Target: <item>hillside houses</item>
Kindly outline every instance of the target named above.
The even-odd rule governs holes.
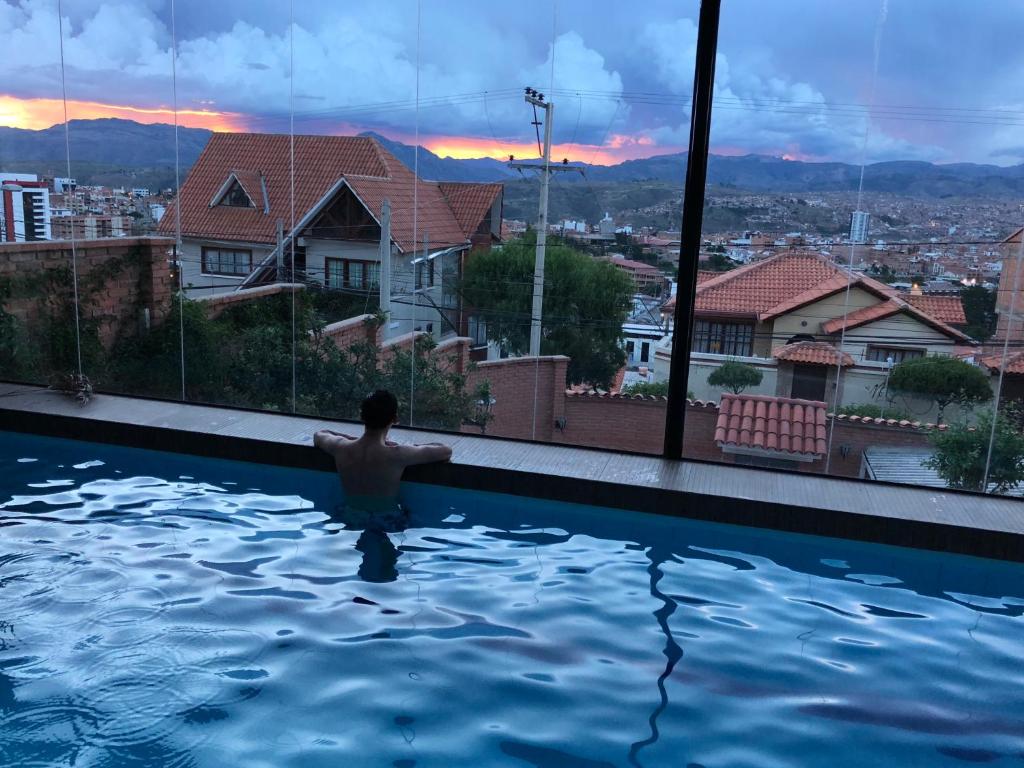
[[[183,185],[179,197],[161,220],[160,233],[174,234],[176,222],[175,206],[180,206],[182,284],[190,297],[221,293],[291,277],[293,254],[296,279],[367,297],[367,302],[393,312],[384,334],[388,338],[417,330],[432,332],[436,337],[459,334],[466,322],[450,284],[460,272],[464,257],[474,248],[487,248],[501,237],[502,185],[420,181],[375,138],[363,136],[294,136],[294,163],[288,135],[214,133]],[[384,201],[390,204],[390,247],[381,249]],[[388,259],[382,280],[382,254]]]
[[[974,343],[950,321],[964,322],[943,297],[903,296],[891,287],[811,253],[788,252],[700,281],[696,290],[695,321],[689,387],[700,398],[717,400],[722,393],[707,384],[707,376],[726,359],[739,359],[761,369],[764,378],[756,393],[842,404],[879,402],[891,366],[904,360],[934,354],[952,355]],[[656,347],[653,367],[658,381],[667,378],[671,352],[670,336]],[[911,402],[907,407],[923,409],[925,404]]]

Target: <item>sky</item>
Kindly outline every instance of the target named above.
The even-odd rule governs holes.
[[[554,103],[554,157],[604,164],[684,150],[688,140],[698,0],[519,0],[501,3],[472,0],[375,0],[361,3],[319,0],[174,0],[143,0],[63,0],[59,16],[57,0],[0,0],[0,46],[6,52],[0,90],[0,125],[37,129],[63,122],[60,22],[63,26],[64,83],[69,118],[122,117],[143,122],[173,122],[176,96],[180,125],[240,131],[294,132],[347,134],[371,130],[454,157],[537,156],[533,109],[523,101],[523,86],[538,88]],[[723,0],[712,130],[712,151],[724,154],[753,153],[816,161],[924,160],[934,162],[1024,164],[1024,1],[1005,0]]]

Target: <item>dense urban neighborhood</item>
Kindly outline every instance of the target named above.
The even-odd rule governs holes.
[[[0,296],[4,333],[0,354],[7,376],[48,380],[69,371],[60,324],[75,315],[52,291],[45,301],[31,291],[45,282],[60,294],[58,274],[75,261],[82,315],[98,384],[120,391],[172,395],[182,378],[189,398],[351,417],[357,392],[376,381],[393,381],[410,424],[648,452],[660,451],[675,321],[692,307],[678,294],[680,190],[646,182],[573,182],[551,201],[539,354],[530,354],[536,222],[521,203],[523,181],[418,180],[403,157],[408,148],[377,136],[295,136],[249,133],[208,135],[178,190],[82,183],[66,176],[0,171]],[[752,191],[722,184],[708,188],[689,356],[687,451],[695,458],[895,480],[911,455],[913,482],[951,483],[935,469],[936,434],[972,427],[996,397],[1004,420],[1024,393],[1023,332],[1014,307],[1020,244],[1019,207],[1007,197],[956,198],[878,191]],[[983,388],[947,395],[905,377],[904,371],[931,361],[951,361]]]

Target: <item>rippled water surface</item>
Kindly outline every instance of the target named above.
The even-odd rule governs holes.
[[[1024,764],[1024,569],[1008,564],[697,523],[519,498],[420,486],[405,489],[412,516],[406,530],[388,534],[357,529],[336,512],[341,493],[329,475],[0,433],[0,766],[523,766],[585,768],[601,766],[951,766]]]

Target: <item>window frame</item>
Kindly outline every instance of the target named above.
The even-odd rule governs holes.
[[[253,260],[252,249],[218,246],[201,246],[201,274],[221,277],[244,278],[253,273]],[[244,255],[248,261],[248,271],[228,270],[223,269],[224,262],[223,253],[230,253],[235,256]],[[217,260],[217,269],[210,269],[210,252],[215,252],[219,254]]]
[[[893,365],[897,365],[907,360],[921,358],[927,356],[927,350],[922,348],[906,347],[870,343],[866,345],[864,359],[865,361],[886,364],[887,362],[888,353],[893,353]],[[874,355],[881,354],[886,356],[879,357]]]
[[[380,263],[374,260],[366,259],[350,259],[339,257],[325,257],[324,284],[328,289],[337,290],[351,290],[369,293],[379,290],[380,282]],[[336,276],[335,270],[340,266],[341,272],[341,285],[332,284],[332,276]]]
[[[709,317],[707,318],[695,318],[692,344],[688,350],[688,354],[696,353],[720,355],[726,357],[753,357],[753,349],[755,325],[754,321],[740,321]]]

